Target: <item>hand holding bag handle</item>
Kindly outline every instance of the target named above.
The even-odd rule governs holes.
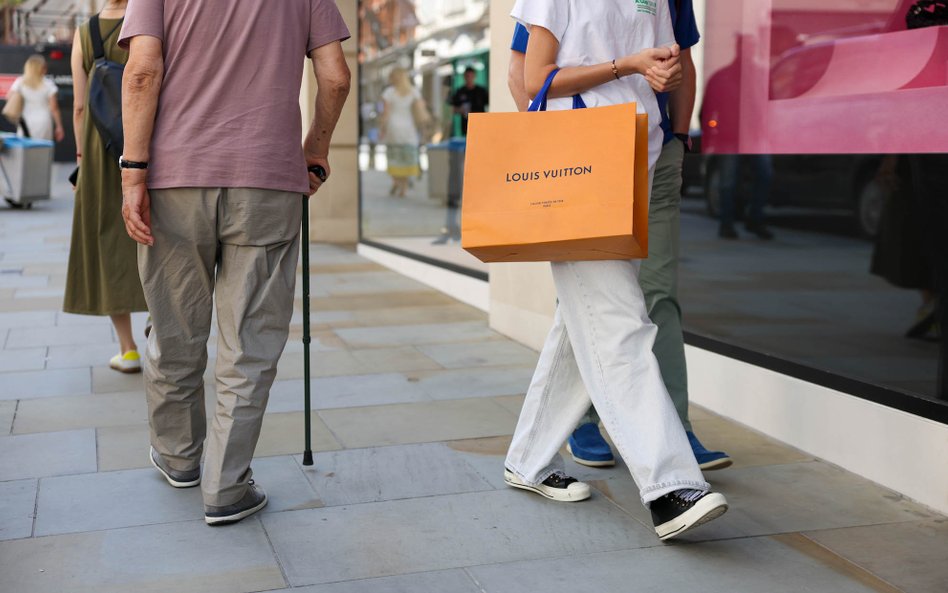
[[[559,71],[559,68],[555,68],[548,76],[545,82],[528,108],[528,112],[546,111],[547,107],[547,101],[549,90],[554,78]],[[573,109],[582,109],[587,107],[580,94],[575,94],[573,97]]]

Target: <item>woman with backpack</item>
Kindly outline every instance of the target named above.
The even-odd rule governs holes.
[[[108,150],[88,108],[90,84],[95,63],[94,27],[88,21],[78,29],[74,39],[71,63],[74,82],[74,122],[79,170],[75,191],[74,217],[63,311],[68,313],[110,316],[120,343],[120,352],[110,360],[110,368],[125,373],[141,372],[141,363],[132,331],[131,312],[147,311],[138,271],[136,244],[127,234],[121,214],[122,200],[121,175],[117,160]],[[110,0],[96,17],[105,59],[116,64],[126,64],[128,53],[117,46],[127,0]],[[116,115],[120,116],[121,105],[115,105]]]

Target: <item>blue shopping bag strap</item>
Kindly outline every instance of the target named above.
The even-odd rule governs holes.
[[[554,78],[559,71],[558,67],[552,71],[548,76],[544,84],[531,103],[528,109],[528,112],[546,111],[547,107],[547,98],[549,90]],[[587,107],[580,94],[577,94],[573,96],[573,109],[582,109]]]

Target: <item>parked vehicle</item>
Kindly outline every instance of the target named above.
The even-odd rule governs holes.
[[[831,155],[803,154],[799,155],[774,155],[772,159],[774,174],[768,206],[774,208],[789,207],[811,209],[823,212],[831,211],[851,217],[853,231],[870,239],[878,232],[884,197],[871,183],[879,166],[882,157],[878,155]],[[720,155],[705,155],[702,162],[705,198],[709,215],[718,217],[721,187]],[[743,179],[738,192],[735,211],[740,215],[744,210],[749,186],[747,179]]]

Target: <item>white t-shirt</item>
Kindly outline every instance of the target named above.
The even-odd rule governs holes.
[[[602,64],[649,48],[671,46],[675,41],[668,0],[518,0],[510,14],[527,27],[537,25],[549,30],[560,43],[556,61],[559,68]],[[642,75],[632,75],[611,81],[582,93],[583,101],[590,107],[636,102],[638,112],[649,114],[649,167],[654,167],[660,154],[664,136],[660,128],[661,118],[655,93]],[[548,100],[548,110],[567,110],[572,108],[572,98],[559,98]]]

